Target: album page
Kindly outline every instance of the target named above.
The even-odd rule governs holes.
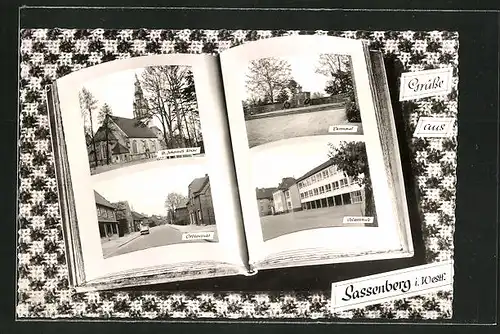
[[[221,63],[239,191],[251,264],[257,268],[267,268],[409,256],[404,252],[397,221],[393,215],[395,203],[389,200],[391,191],[387,177],[371,91],[363,43],[357,40],[326,36],[287,36],[256,41],[221,52]]]
[[[57,81],[58,96],[76,215],[80,247],[87,282],[119,273],[133,273],[142,268],[160,268],[165,265],[180,271],[200,267],[234,266],[241,273],[246,272],[246,251],[235,180],[217,57],[206,55],[172,54],[174,55],[151,56],[115,61],[78,71]]]

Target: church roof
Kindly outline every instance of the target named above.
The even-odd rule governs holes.
[[[112,151],[113,154],[117,154],[130,153],[129,149],[118,142],[113,148]]]
[[[111,118],[118,127],[130,138],[157,138],[156,134],[142,122],[136,119],[132,119],[121,117],[115,116],[111,116]]]

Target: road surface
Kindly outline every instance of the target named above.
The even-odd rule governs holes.
[[[127,253],[146,249],[154,247],[164,246],[168,245],[181,243],[204,242],[209,242],[204,240],[192,241],[182,241],[182,232],[175,228],[169,225],[163,225],[150,228],[150,234],[142,235],[126,244],[120,247],[116,251],[108,256],[115,256]],[[211,230],[208,227],[207,230]]]
[[[306,210],[272,216],[272,215],[261,217],[261,223],[264,241],[278,237],[287,234],[300,231],[318,228],[347,226],[343,224],[343,216],[362,216],[361,209],[359,204],[353,204],[336,208],[336,207],[323,208]],[[349,226],[354,226],[354,224],[349,224]]]
[[[332,134],[327,131],[330,125],[341,125],[348,124],[344,108],[338,109],[330,109],[318,111],[280,115],[274,115],[267,117],[249,120],[246,121],[247,134],[250,148],[256,146],[279,140],[307,136]],[[359,134],[363,132],[359,123],[358,125],[358,132],[353,134]]]

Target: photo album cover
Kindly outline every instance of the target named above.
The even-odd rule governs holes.
[[[191,30],[104,30],[34,29],[21,31],[21,141],[18,261],[18,317],[205,318],[449,318],[452,314],[454,199],[455,193],[458,35],[450,32],[334,32]],[[419,244],[426,250],[422,264],[388,272],[348,276],[349,280],[332,280],[330,290],[282,291],[278,279],[273,288],[251,292],[193,289],[197,282],[221,279],[258,280],[269,273],[302,268],[360,268],[391,260],[414,258]],[[164,284],[179,284],[180,288],[157,290]],[[398,72],[396,93],[389,81]],[[182,289],[184,282],[193,282],[189,292]],[[408,198],[417,198],[416,209]],[[411,165],[410,175],[402,166]]]

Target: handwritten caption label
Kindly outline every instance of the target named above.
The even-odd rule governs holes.
[[[214,238],[214,232],[192,232],[190,233],[183,233],[182,235],[182,239],[183,241],[202,240],[213,240]]]
[[[345,132],[356,133],[358,129],[358,126],[354,125],[331,125],[333,126],[329,126],[328,132],[331,133],[341,132]]]
[[[404,101],[414,99],[432,96],[447,94],[451,92],[452,78],[452,67],[440,69],[427,70],[415,72],[409,72],[403,73],[401,77],[400,96],[400,101]]]
[[[451,289],[453,284],[453,260],[418,266],[360,278],[356,279],[348,280],[332,284],[332,302],[331,306],[333,312],[343,311],[394,300],[438,291]]]
[[[173,149],[161,150],[157,152],[156,157],[158,159],[166,159],[172,157],[190,155],[190,156],[201,153],[200,152],[200,147],[194,147],[190,148],[183,148]]]
[[[426,117],[420,117],[413,135],[415,137],[432,137],[436,138],[441,137],[450,137],[453,131],[454,118]]]
[[[370,217],[354,216],[346,216],[344,217],[343,218],[343,224],[362,223],[373,223],[374,219],[374,217]]]

